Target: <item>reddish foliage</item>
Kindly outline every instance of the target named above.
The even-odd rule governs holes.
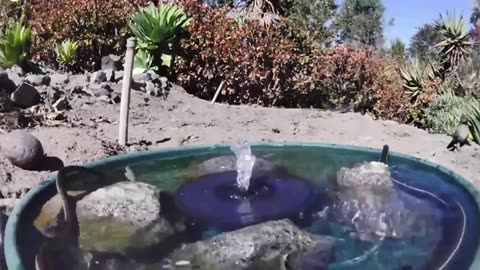
[[[123,52],[126,38],[128,33],[127,22],[131,15],[136,11],[138,6],[144,6],[148,4],[149,0],[58,0],[54,1],[48,0],[38,0],[28,5],[28,12],[32,26],[32,34],[34,39],[33,46],[35,59],[51,64],[56,64],[54,50],[56,44],[70,38],[79,41],[78,59],[78,69],[87,70],[98,68],[101,57],[113,53]]]
[[[187,56],[177,64],[178,82],[189,92],[207,99],[211,99],[221,81],[225,81],[224,89],[218,100],[234,104],[258,104],[266,106],[311,107],[336,109],[341,108],[352,108],[357,111],[372,112],[382,117],[394,118],[404,121],[408,112],[408,99],[401,88],[399,82],[385,75],[386,71],[386,64],[369,50],[345,46],[341,46],[331,49],[321,49],[317,44],[305,43],[304,35],[285,20],[275,27],[266,28],[249,21],[242,27],[228,17],[224,9],[212,9],[189,2],[184,5],[187,12],[195,18],[189,29],[191,38],[183,41],[182,46]]]

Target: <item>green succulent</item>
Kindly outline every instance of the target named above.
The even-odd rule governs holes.
[[[56,58],[58,63],[65,66],[73,64],[75,62],[79,45],[77,41],[73,41],[69,39],[68,39],[56,45],[55,51],[57,58]]]
[[[469,32],[463,19],[463,14],[457,19],[456,15],[450,16],[447,12],[446,17],[440,15],[440,19],[435,21],[435,27],[439,33],[443,36],[443,40],[436,44],[435,47],[440,49],[440,56],[442,56],[444,62],[448,64],[450,68],[456,66],[462,61],[463,61],[470,52],[470,50],[473,44],[469,39]]]
[[[164,54],[171,55],[172,43],[181,31],[191,23],[192,18],[188,17],[184,10],[172,3],[161,4],[157,7],[152,4],[150,6],[141,9],[133,16],[129,25],[131,30],[138,40],[138,49],[148,51],[153,57],[153,66],[159,66],[163,61],[168,67],[171,63],[169,62],[165,63],[161,58],[165,58]]]
[[[480,101],[471,97],[462,97],[451,94],[445,94],[438,97],[425,112],[425,123],[427,127],[432,129],[434,132],[446,134],[452,134],[456,128],[462,115],[466,115],[470,118],[472,125],[470,128],[470,138],[476,143],[480,144]]]
[[[400,75],[403,82],[403,86],[405,90],[412,99],[415,99],[419,95],[423,88],[423,80],[424,72],[419,60],[416,58],[414,58],[409,65],[400,69]]]
[[[134,67],[137,68],[144,69],[146,70],[151,68],[152,66],[153,57],[152,56],[149,52],[143,49],[139,49],[135,55],[134,62]]]
[[[4,32],[0,32],[0,65],[8,68],[14,65],[24,66],[25,63],[30,54],[31,42],[31,28],[26,26],[20,21],[16,22],[8,25]]]

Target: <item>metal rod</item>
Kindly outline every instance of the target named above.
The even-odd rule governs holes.
[[[136,38],[132,37],[127,40],[127,49],[125,58],[125,62],[123,79],[123,83],[121,97],[120,119],[119,122],[119,137],[118,141],[120,145],[126,145],[128,138],[128,128],[129,106],[130,102],[131,86],[133,67],[134,61],[135,49],[137,42]]]

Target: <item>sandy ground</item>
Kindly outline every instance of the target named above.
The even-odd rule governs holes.
[[[476,145],[463,147],[460,152],[450,152],[445,148],[451,138],[444,135],[430,134],[423,130],[389,121],[376,121],[367,116],[351,113],[342,114],[310,109],[277,109],[246,106],[230,106],[216,103],[212,108],[209,102],[195,98],[187,94],[180,87],[174,87],[165,101],[162,97],[152,97],[140,92],[133,91],[130,119],[129,142],[137,142],[144,140],[153,142],[149,149],[176,146],[231,142],[240,138],[252,141],[299,142],[314,142],[348,144],[379,148],[388,143],[393,151],[424,158],[445,166],[459,173],[480,188],[480,147]],[[120,106],[106,103],[92,97],[83,97],[72,102],[73,109],[67,114],[71,117],[77,116],[84,126],[70,127],[37,127],[30,131],[42,141],[46,154],[62,159],[65,165],[81,164],[110,155],[111,146],[116,141],[118,129],[117,122]],[[5,159],[0,158],[0,176],[1,198],[18,198],[48,176],[52,172],[37,172],[21,170],[10,165]],[[130,151],[136,150],[131,147]]]

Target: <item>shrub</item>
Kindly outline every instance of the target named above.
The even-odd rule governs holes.
[[[76,60],[77,53],[78,47],[78,43],[79,42],[68,39],[64,41],[63,41],[56,46],[55,51],[57,57],[57,61],[62,67],[67,68],[68,68],[73,65]]]
[[[170,68],[175,58],[178,40],[184,28],[191,22],[191,18],[188,18],[183,9],[171,3],[167,3],[156,7],[152,4],[147,8],[142,8],[132,17],[132,21],[130,27],[133,33],[138,39],[138,47],[140,51],[136,61],[147,67],[153,64],[154,67],[160,67],[162,64]],[[147,54],[151,55],[151,63],[149,58]]]
[[[8,68],[14,65],[24,66],[26,61],[30,54],[31,44],[31,31],[30,27],[25,26],[21,21],[15,22],[17,23],[12,23],[6,28],[5,32],[0,32],[0,65],[4,67]]]
[[[28,14],[31,20],[32,32],[34,39],[33,45],[35,60],[44,62],[48,64],[56,65],[55,45],[69,38],[77,40],[79,45],[77,62],[75,68],[79,70],[93,70],[99,68],[101,57],[106,55],[124,53],[127,34],[129,36],[128,22],[129,16],[135,12],[139,6],[145,6],[150,2],[146,0],[59,0],[55,1],[45,0],[40,0],[28,5]]]
[[[452,134],[459,122],[461,116],[465,114],[470,117],[471,120],[478,119],[480,115],[476,115],[480,112],[480,105],[479,101],[473,98],[463,97],[447,94],[438,97],[426,111],[425,119],[427,127],[438,133]]]

